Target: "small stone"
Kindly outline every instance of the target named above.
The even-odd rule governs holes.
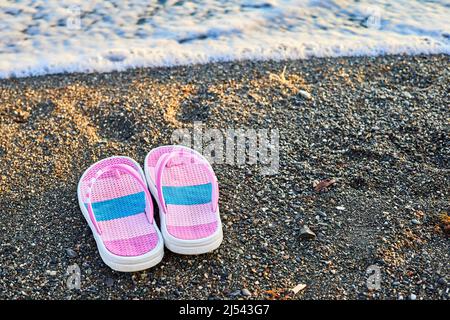
[[[318,213],[321,217],[325,219],[326,217],[327,219],[327,214],[325,213],[326,212],[320,211]]]
[[[19,110],[15,112],[18,116],[16,121],[20,123],[26,122],[30,116],[30,113],[26,111],[23,110]]]
[[[409,92],[405,91],[403,91],[403,95],[408,99],[412,99],[413,97]]]
[[[409,300],[416,300],[417,298],[418,297],[414,294],[411,294],[409,298],[411,299]]]
[[[300,95],[305,98],[309,100],[312,99],[312,95],[308,92],[304,90],[299,90],[298,94],[299,92],[299,96]]]
[[[242,293],[241,292],[240,290],[237,290],[233,292],[229,294],[229,295],[233,297],[238,296]]]
[[[306,288],[306,284],[299,284],[297,285],[293,288],[291,290],[294,294],[294,295],[303,290]]]
[[[67,254],[69,258],[73,258],[77,257],[77,253],[72,249],[71,248],[67,248],[66,251]]]
[[[306,240],[312,240],[316,238],[316,234],[306,225],[304,225],[300,230],[300,238]]]
[[[251,296],[251,292],[247,289],[245,288],[241,290],[242,295],[245,296]]]

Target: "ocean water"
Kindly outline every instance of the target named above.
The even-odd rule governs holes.
[[[316,57],[393,54],[450,53],[450,0],[421,1],[415,0],[378,1],[332,0],[317,0],[215,1],[211,0],[199,1],[168,0],[150,1],[138,0],[94,1],[68,0],[57,1],[33,0],[1,0],[0,5],[0,78],[17,77],[65,72],[82,72],[122,70],[135,67],[170,66],[174,65],[248,59],[290,59]]]

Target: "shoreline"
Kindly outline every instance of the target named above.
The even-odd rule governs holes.
[[[447,271],[449,239],[439,218],[450,209],[449,197],[448,92],[450,57],[446,55],[317,58],[288,61],[244,61],[160,68],[140,68],[121,72],[62,74],[26,78],[0,79],[0,206],[2,232],[0,236],[0,298],[76,298],[203,299],[270,298],[268,291],[298,299],[448,299],[449,280]],[[112,271],[101,262],[93,238],[76,202],[76,186],[83,171],[98,159],[113,155],[127,155],[142,164],[145,154],[156,146],[170,143],[171,134],[178,128],[192,129],[193,121],[201,121],[205,127],[223,130],[231,128],[277,129],[280,133],[280,167],[277,175],[261,176],[258,166],[213,165],[221,186],[220,204],[225,238],[219,250],[203,256],[178,256],[166,250],[163,263],[144,272],[125,274]],[[67,290],[65,271],[75,263],[82,269],[82,291]],[[379,266],[383,276],[380,290],[368,290],[366,270],[371,266]],[[334,178],[337,182],[325,192],[314,192],[314,182]],[[305,223],[318,236],[311,241],[301,239],[301,227]],[[295,295],[285,293],[300,283],[307,287]],[[242,295],[242,289],[247,289],[252,296]]]
[[[128,67],[123,70],[101,71],[59,72],[55,73],[31,75],[32,76],[13,76],[6,78],[0,78],[0,84],[4,83],[17,81],[22,82],[31,82],[42,79],[48,81],[55,77],[60,81],[65,77],[69,77],[75,79],[82,79],[89,82],[89,78],[101,77],[103,75],[108,77],[117,74],[129,74],[148,73],[169,70],[173,70],[189,68],[201,69],[202,67],[215,66],[240,65],[255,65],[259,64],[270,65],[283,65],[292,62],[306,62],[313,61],[317,63],[323,63],[330,62],[334,60],[366,60],[370,61],[382,59],[400,59],[432,57],[449,57],[450,54],[444,52],[430,53],[425,52],[413,53],[402,52],[397,54],[395,53],[368,55],[364,54],[356,55],[324,56],[312,56],[304,58],[292,59],[238,59],[218,61],[212,61],[201,63],[196,62],[176,65],[137,67]]]

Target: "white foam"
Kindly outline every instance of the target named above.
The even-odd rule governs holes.
[[[18,0],[13,3],[0,3],[0,78],[29,76],[63,72],[103,72],[138,67],[170,66],[186,64],[247,59],[296,59],[300,58],[392,54],[450,53],[450,29],[448,21],[450,14],[450,4],[446,1],[412,1],[408,0],[352,1],[313,0],[305,1],[200,1],[160,1],[156,4],[152,1],[137,0],[129,1],[54,1]]]

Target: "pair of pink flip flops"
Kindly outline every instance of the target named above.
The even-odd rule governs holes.
[[[159,263],[164,256],[164,245],[171,251],[181,254],[200,254],[212,251],[221,245],[223,237],[218,205],[218,186],[217,179],[209,162],[198,152],[182,146],[161,146],[150,151],[146,157],[144,166],[145,174],[137,162],[128,157],[118,156],[107,158],[95,163],[84,172],[78,184],[78,197],[81,210],[94,235],[100,255],[105,263],[114,270],[130,272],[149,268]],[[159,209],[161,232],[154,220],[152,195],[156,199]]]

